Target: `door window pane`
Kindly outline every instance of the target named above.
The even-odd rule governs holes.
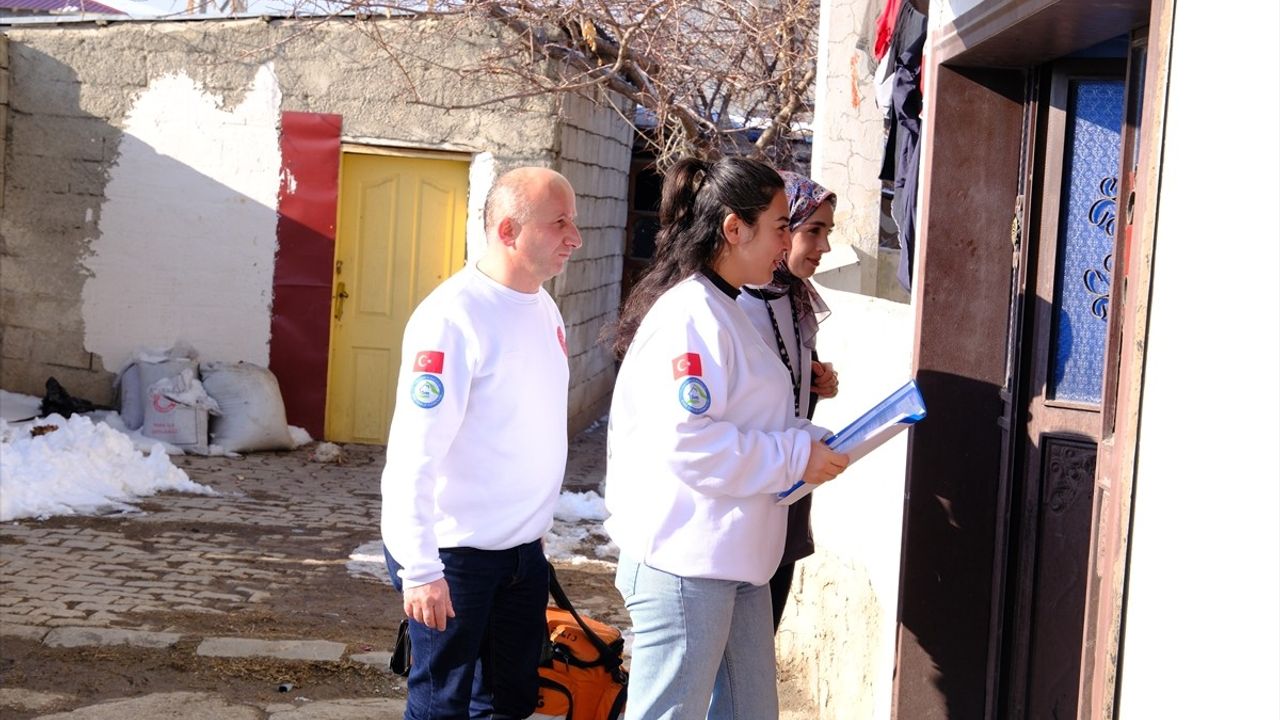
[[[1076,80],[1071,83],[1069,94],[1066,163],[1059,233],[1053,314],[1053,370],[1049,378],[1048,396],[1056,400],[1100,404],[1112,276],[1124,94],[1124,83],[1120,80]]]

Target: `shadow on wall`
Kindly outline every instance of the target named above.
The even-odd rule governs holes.
[[[0,217],[0,385],[7,390],[43,396],[45,379],[55,375],[72,394],[104,403],[111,395],[111,376],[103,372],[101,359],[85,350],[81,297],[87,274],[81,263],[100,234],[99,224],[109,168],[117,154],[121,131],[107,122],[82,111],[80,101],[80,79],[71,67],[30,47],[10,41],[10,138],[4,202]]]
[[[922,370],[917,378],[930,410],[927,420],[913,430],[908,458],[908,493],[906,505],[900,607],[899,667],[933,667],[933,675],[899,674],[899,710],[946,705],[948,718],[983,717],[984,688],[987,669],[985,662],[991,606],[991,553],[999,477],[987,471],[999,463],[1000,447],[987,426],[1002,410],[999,386],[951,374]],[[927,658],[909,656],[923,652]]]
[[[95,117],[84,110],[79,77],[71,67],[26,45],[11,44],[13,149],[4,212],[4,366],[0,382],[8,390],[41,395],[45,377],[55,376],[74,394],[103,403],[111,401],[113,374],[133,352],[143,347],[165,348],[178,340],[189,340],[206,360],[249,360],[265,364],[269,331],[276,224],[275,210],[155,147],[157,138],[183,158],[199,154],[234,168],[235,138],[246,130],[230,125],[183,129],[172,121],[142,126],[149,134],[146,140],[115,127],[126,119]],[[141,122],[133,116],[142,100],[135,96],[129,121]],[[259,346],[259,354],[246,357],[241,348]],[[126,92],[121,89],[94,86],[94,92]]]

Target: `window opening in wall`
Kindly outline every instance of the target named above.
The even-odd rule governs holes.
[[[631,288],[651,262],[656,248],[656,238],[659,226],[658,214],[661,197],[662,175],[657,171],[651,154],[635,153],[631,164],[626,243],[624,254],[622,286],[622,299],[626,298]]]

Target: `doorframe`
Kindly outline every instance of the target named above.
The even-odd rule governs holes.
[[[908,446],[893,711],[895,717],[997,717],[1003,605],[1009,537],[1009,477],[1001,468],[1006,376],[1009,310],[1021,271],[1014,264],[1015,221],[1025,84],[1024,70],[1147,24],[1149,28],[1138,178],[1126,297],[1121,312],[1126,333],[1120,340],[1114,430],[1099,446],[1097,473],[1107,483],[1109,500],[1094,503],[1094,534],[1088,553],[1096,567],[1087,590],[1086,626],[1093,628],[1094,643],[1083,643],[1079,716],[1111,718],[1122,672],[1122,619],[1145,351],[1174,0],[990,0],[961,15],[930,38],[925,75],[927,113],[922,150],[918,281],[913,368],[930,403],[931,418],[913,431]],[[986,136],[987,144],[973,142],[975,132]]]
[[[1101,528],[1089,550],[1096,565],[1087,597],[1086,623],[1096,623],[1094,635],[1101,649],[1090,658],[1086,647],[1081,684],[1081,716],[1101,720],[1112,717],[1121,689],[1123,665],[1123,619],[1129,568],[1129,543],[1132,526],[1132,506],[1139,440],[1139,428],[1154,261],[1157,216],[1175,0],[1152,0],[1148,33],[1137,170],[1134,185],[1136,200],[1130,225],[1133,238],[1122,261],[1128,264],[1126,297],[1123,306],[1123,325],[1129,335],[1116,339],[1119,345],[1113,433],[1099,445],[1098,472],[1114,491],[1114,501],[1095,505],[1095,513],[1101,513]],[[1105,543],[1113,543],[1114,551],[1107,552]],[[1095,662],[1104,651],[1103,663]]]

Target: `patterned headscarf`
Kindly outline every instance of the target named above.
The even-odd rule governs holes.
[[[806,346],[813,347],[819,323],[830,314],[830,310],[809,281],[794,276],[784,264],[774,270],[773,282],[761,289],[767,294],[777,297],[788,294],[797,312],[803,341]],[[834,193],[808,178],[789,171],[779,171],[785,185],[789,211],[789,228],[792,232],[805,223],[824,202],[830,202],[834,208],[837,199]]]
[[[789,228],[793,231],[809,219],[822,203],[829,200],[834,208],[837,200],[835,194],[808,178],[789,171],[780,171],[780,175],[784,180],[789,212]]]

